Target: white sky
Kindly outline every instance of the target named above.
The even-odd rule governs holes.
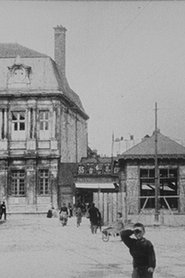
[[[87,114],[91,117],[88,124],[89,136],[89,146],[93,149],[97,149],[100,154],[111,155],[111,148],[112,132],[114,131],[115,138],[122,136],[127,140],[132,133],[136,142],[147,134],[151,135],[154,129],[154,110],[155,102],[158,102],[158,126],[163,134],[185,145],[185,5],[185,1],[158,1],[154,2],[146,1],[132,1],[116,2],[112,1],[102,2],[69,1],[65,2],[53,1],[7,1],[0,1],[0,42],[15,42],[53,57],[54,48],[53,27],[61,24],[67,28],[66,41],[66,69],[68,81],[71,87],[80,97]],[[124,149],[125,140],[120,149]]]

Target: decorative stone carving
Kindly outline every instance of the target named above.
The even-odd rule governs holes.
[[[23,64],[22,62],[21,64],[20,56],[17,56],[14,63],[11,67],[8,67],[9,72],[8,73],[8,88],[23,88],[28,87],[30,83],[30,79],[31,67]]]

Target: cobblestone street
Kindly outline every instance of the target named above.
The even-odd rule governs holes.
[[[1,232],[0,265],[1,278],[11,278],[15,277],[24,278],[89,278],[93,277],[104,278],[131,278],[132,261],[127,249],[122,243],[118,237],[110,237],[110,242],[103,242],[99,230],[96,235],[91,235],[89,227],[89,220],[85,218],[79,228],[76,227],[76,218],[69,219],[68,226],[62,227],[57,218],[48,219],[44,216],[24,215],[15,216],[11,215],[6,222],[0,225]],[[184,265],[185,249],[185,231],[184,227],[174,228],[161,227],[157,228],[149,227],[146,230],[146,237],[152,241],[155,247],[157,258],[157,268],[154,277],[159,278],[184,278],[185,269]]]

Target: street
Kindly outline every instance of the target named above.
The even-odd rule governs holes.
[[[132,260],[128,250],[120,240],[120,238],[111,236],[109,242],[103,242],[100,231],[95,235],[91,234],[89,226],[89,220],[84,217],[81,226],[77,229],[75,217],[70,218],[66,227],[62,227],[57,217],[49,219],[44,215],[10,215],[6,222],[1,222],[0,229],[1,237],[0,260],[0,268],[1,278],[13,278],[17,277],[22,278],[90,278],[94,277],[103,278],[130,278],[132,269]],[[157,260],[157,266],[154,277],[157,278],[184,278],[185,268],[184,264],[185,250],[185,231],[184,227],[173,228],[167,227],[146,227],[146,238],[152,241],[155,248]]]

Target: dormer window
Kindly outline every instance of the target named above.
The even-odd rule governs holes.
[[[14,78],[14,80],[20,82],[24,81],[24,80],[26,76],[26,72],[24,68],[22,67],[16,67],[13,72]]]
[[[13,66],[9,67],[8,68],[9,72],[8,73],[8,87],[11,88],[24,88],[29,86],[30,84],[30,79],[31,67],[25,65],[20,62],[20,58],[18,55]]]

